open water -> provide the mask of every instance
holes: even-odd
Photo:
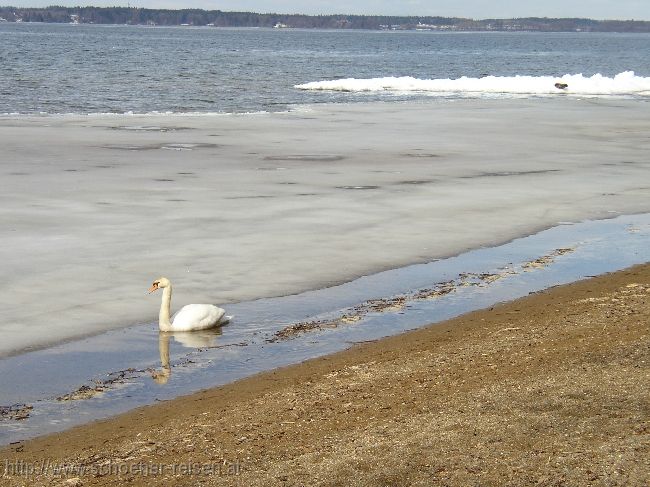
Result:
[[[475,33],[343,31],[276,29],[241,29],[0,23],[0,114],[123,113],[236,113],[289,110],[296,105],[335,102],[341,103],[431,97],[539,96],[557,93],[554,81],[568,82],[567,94],[648,97],[650,93],[650,34],[585,33]],[[347,79],[346,83],[323,84],[323,82]]]

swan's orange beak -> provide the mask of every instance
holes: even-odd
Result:
[[[158,288],[158,284],[156,283],[154,283],[151,287],[148,292],[151,293],[157,290]]]

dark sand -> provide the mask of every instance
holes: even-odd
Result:
[[[245,379],[233,384],[135,410],[122,416],[0,449],[0,485],[154,485],[187,486],[212,485],[323,485],[422,486],[445,485],[641,486],[650,484],[650,264],[557,288],[402,335],[354,347],[347,351]],[[64,463],[75,469],[66,475],[54,475],[53,465]],[[19,474],[41,466],[50,462],[46,473]]]

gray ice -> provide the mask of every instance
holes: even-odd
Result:
[[[173,305],[210,302],[227,308],[228,303],[328,286],[368,273],[457,254],[481,246],[491,246],[563,222],[650,211],[650,103],[636,100],[562,99],[515,100],[472,100],[309,106],[286,113],[212,116],[65,116],[0,118],[0,236],[2,244],[0,274],[0,355],[64,339],[156,319],[159,297],[146,294],[152,281],[163,274],[175,282]]]

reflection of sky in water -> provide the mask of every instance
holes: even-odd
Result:
[[[262,371],[340,350],[355,342],[384,337],[556,285],[650,261],[650,214],[560,226],[495,248],[480,249],[449,259],[387,271],[335,287],[291,296],[240,303],[228,307],[228,313],[236,315],[233,323],[213,332],[159,334],[156,325],[136,326],[0,361],[0,404],[30,403],[35,406],[30,419],[20,422],[0,422],[0,442],[4,443],[118,413],[137,406],[222,384]],[[337,317],[346,309],[371,299],[409,293],[457,278],[463,272],[493,272],[506,266],[518,272],[483,287],[460,287],[454,292],[433,300],[412,301],[400,312],[370,313],[355,324],[306,333],[293,339],[268,343],[275,333],[294,322]],[[122,370],[129,370],[124,384],[117,383],[91,400],[59,402],[52,399],[93,380],[104,380]],[[574,252],[559,256],[547,268],[524,271],[521,264],[566,247],[576,248]],[[157,375],[158,380],[152,380],[152,372]]]

